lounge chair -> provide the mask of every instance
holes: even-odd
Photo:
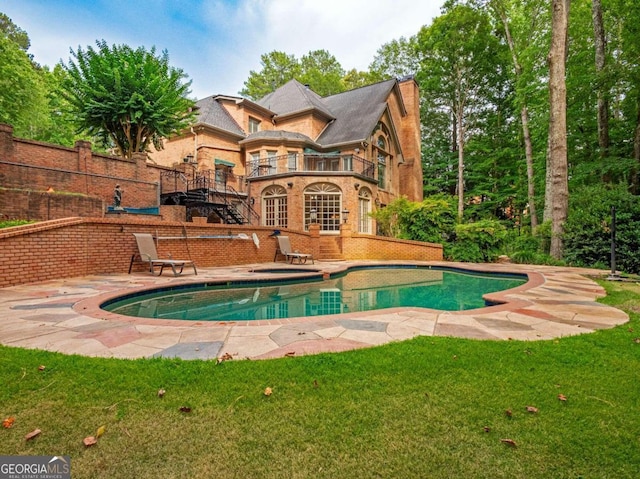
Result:
[[[284,236],[278,235],[276,237],[278,241],[279,249],[279,253],[285,256],[285,260],[293,264],[296,259],[300,265],[301,264],[306,263],[308,259],[311,259],[313,265],[314,263],[312,254],[305,253],[301,253],[296,251],[292,251],[291,243],[288,236]],[[278,253],[276,251],[276,256]]]
[[[152,274],[161,276],[165,267],[170,267],[175,276],[181,275],[186,264],[192,266],[196,276],[197,274],[196,264],[190,260],[159,259],[154,240],[151,234],[141,233],[133,233],[137,243],[139,253],[132,255],[129,271],[131,273],[132,266],[135,259],[139,257],[141,261],[149,263],[149,269]],[[156,267],[161,268],[156,274]]]

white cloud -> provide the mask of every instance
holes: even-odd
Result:
[[[438,13],[443,0],[186,0],[178,2],[167,0],[151,0],[136,2],[125,0],[58,0],[51,2],[36,0],[4,0],[1,10],[30,35],[32,46],[30,51],[39,63],[53,67],[59,60],[68,61],[70,48],[95,44],[95,40],[104,38],[108,43],[125,43],[135,47],[141,45],[169,51],[171,63],[185,71],[192,81],[193,96],[200,98],[217,93],[236,95],[252,70],[260,70],[260,55],[276,50],[283,51],[299,58],[310,51],[323,49],[335,56],[344,69],[366,70],[380,47],[392,40],[416,34],[423,25],[428,25]]]
[[[382,0],[378,1],[364,0],[277,0],[268,4],[265,14],[269,28],[265,33],[265,43],[273,45],[274,49],[282,50],[300,56],[312,50],[323,49],[334,55],[345,69],[355,68],[361,70],[366,70],[380,47],[391,40],[415,35],[423,25],[430,24],[433,17],[438,14],[441,0]]]

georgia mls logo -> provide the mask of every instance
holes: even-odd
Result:
[[[69,456],[0,456],[0,479],[70,479],[70,472],[71,468]]]

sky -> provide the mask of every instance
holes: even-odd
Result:
[[[182,69],[192,82],[190,96],[197,99],[216,94],[238,95],[251,71],[261,71],[260,56],[277,50],[300,58],[312,50],[325,50],[334,56],[345,70],[367,70],[381,45],[402,37],[409,38],[438,16],[444,0],[44,0],[1,0],[0,10],[29,35],[31,46],[28,51],[39,64],[52,67],[61,61],[68,63],[71,49],[95,47],[95,41],[103,39],[109,44],[126,44],[133,48],[142,46],[148,49],[155,46],[158,53],[167,49],[171,66]]]

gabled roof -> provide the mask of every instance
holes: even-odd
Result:
[[[288,82],[284,85],[256,102],[259,105],[272,111],[281,117],[303,112],[315,110],[325,116],[330,120],[334,118],[333,112],[325,106],[322,97],[307,87],[294,79]]]
[[[393,79],[323,98],[323,102],[326,106],[335,116],[335,121],[328,125],[318,138],[317,142],[325,147],[358,141],[363,141],[368,138],[387,107],[387,100],[392,90],[397,87],[397,81]]]
[[[196,102],[196,107],[198,108],[196,124],[204,124],[233,134],[238,136],[245,137],[246,133],[231,116],[225,108],[216,100],[220,97],[217,95],[207,97]]]
[[[255,102],[236,97],[217,95],[207,97],[197,102],[198,113],[197,124],[203,124],[238,136],[246,140],[265,139],[292,139],[312,143],[320,148],[330,148],[349,143],[356,143],[367,140],[388,106],[389,95],[395,88],[400,96],[397,80],[392,79],[323,98],[296,80],[291,80],[278,89]],[[276,115],[274,119],[305,113],[314,112],[326,118],[327,126],[315,141],[306,135],[278,130],[262,131],[248,135],[222,105],[222,101],[246,102],[254,108],[261,108]]]

